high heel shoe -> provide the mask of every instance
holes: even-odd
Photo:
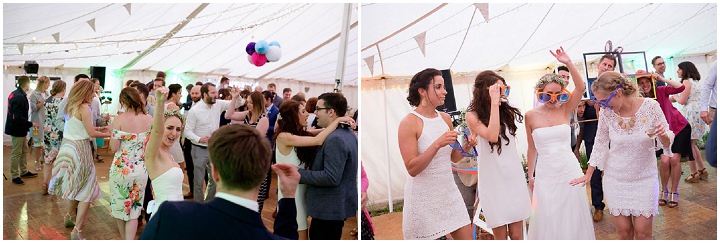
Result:
[[[698,171],[696,172],[691,173],[691,175],[684,179],[686,183],[687,182],[690,183],[695,183],[699,181],[701,177],[701,173]]]
[[[658,204],[659,206],[663,206],[667,205],[668,201],[668,197],[669,191],[665,190],[662,193],[663,196],[658,200]]]
[[[70,215],[66,213],[66,215],[64,217],[64,224],[66,228],[73,228],[75,226],[75,222],[73,221],[71,216]]]
[[[679,196],[678,192],[675,192],[670,195],[670,198],[668,202],[668,207],[673,208],[678,206]]]
[[[75,227],[73,227],[73,231],[71,233],[71,240],[86,240],[86,239],[82,237],[81,233],[83,232]],[[75,232],[76,230],[77,232],[77,233]]]
[[[698,171],[700,174],[700,179],[707,180],[709,176],[709,173],[708,173],[706,168],[704,168]]]

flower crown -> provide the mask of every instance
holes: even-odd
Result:
[[[548,73],[550,74],[546,74],[542,77],[538,81],[535,86],[535,89],[540,89],[544,87],[546,85],[552,82],[554,82],[560,84],[562,88],[565,88],[567,84],[566,83],[564,79],[558,75],[553,73]]]
[[[169,110],[165,110],[163,115],[165,118],[173,116],[178,118],[181,122],[181,126],[184,126],[185,122],[185,119],[183,115],[181,114],[179,109],[173,109]],[[149,131],[152,131],[153,124],[151,123],[149,127]]]

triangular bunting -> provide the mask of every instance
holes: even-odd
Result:
[[[123,5],[126,9],[129,15],[131,15],[131,3],[128,3]]]
[[[375,75],[374,74],[374,56],[375,55],[364,58],[364,60],[366,63],[371,73],[371,76]]]
[[[483,16],[485,20],[485,22],[488,22],[489,18],[489,8],[488,3],[475,3],[476,8],[480,11]]]
[[[424,57],[425,55],[425,47],[426,31],[425,31],[420,34],[414,37],[423,55]]]
[[[56,42],[59,42],[60,37],[60,33],[59,32],[52,34],[52,35]]]
[[[95,18],[88,20],[87,22],[93,30],[94,32],[96,31],[95,26]]]
[[[24,54],[24,44],[18,44],[18,48],[21,54]]]

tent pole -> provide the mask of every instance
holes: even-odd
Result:
[[[339,44],[338,55],[338,59],[336,73],[335,84],[335,88],[334,92],[342,92],[342,80],[344,76],[345,61],[346,57],[347,49],[347,41],[348,31],[350,28],[350,20],[352,8],[352,3],[345,3],[344,6],[342,25],[341,27]]]
[[[385,154],[387,166],[387,174],[388,180],[387,182],[388,196],[389,212],[392,213],[393,211],[393,202],[392,197],[391,184],[392,176],[390,163],[389,152],[386,152]],[[384,101],[383,103],[384,113],[387,117],[386,87],[386,79],[382,77],[382,85],[383,97]],[[387,124],[386,126],[386,138],[385,136],[386,144],[386,151],[388,148],[389,144],[389,140],[387,134],[389,134],[387,131]]]

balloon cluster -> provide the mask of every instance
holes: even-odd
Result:
[[[248,61],[252,64],[256,66],[262,66],[268,62],[274,62],[278,61],[281,57],[282,53],[280,45],[277,41],[268,42],[263,40],[256,42],[250,42],[246,47],[246,51],[248,55]]]

